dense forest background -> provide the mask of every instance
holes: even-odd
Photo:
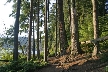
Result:
[[[6,30],[6,35],[10,37],[5,38],[5,37],[0,38],[0,47],[3,52],[4,50],[4,53],[1,53],[1,59],[5,59],[10,61],[10,60],[14,61],[18,61],[20,59],[24,59],[28,62],[32,60],[38,60],[42,59],[43,63],[46,62],[44,63],[48,62],[48,58],[51,57],[60,57],[68,54],[68,57],[70,54],[72,58],[73,58],[80,54],[90,54],[92,58],[98,58],[98,54],[99,54],[103,53],[107,51],[108,43],[107,38],[108,40],[108,20],[107,22],[108,16],[108,1],[102,0],[80,0],[82,1],[74,0],[26,0],[8,0],[7,3],[13,2],[12,8],[13,8],[12,12],[9,16],[16,18],[14,26],[10,26],[10,29]],[[24,37],[19,37],[18,35],[22,33],[28,33],[28,36]],[[3,47],[5,44],[9,44],[8,48],[5,50]],[[7,50],[9,51],[10,49],[12,50],[11,53],[6,51]],[[18,50],[20,50],[23,52],[18,53]],[[13,45],[13,49],[12,47]]]

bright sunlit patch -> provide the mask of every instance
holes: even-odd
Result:
[[[4,31],[10,28],[11,27],[9,26],[14,24],[14,18],[10,17],[9,18],[9,13],[10,15],[12,11],[12,7],[13,3],[8,3],[5,5],[3,4],[5,4],[7,0],[1,0],[0,5],[0,10],[1,8],[0,15],[0,34],[4,34]]]

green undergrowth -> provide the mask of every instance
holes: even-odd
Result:
[[[102,63],[103,62],[108,62],[108,52],[106,52],[100,55]]]
[[[1,60],[9,60],[9,62],[1,61],[0,62],[0,72],[34,72],[38,69],[40,69],[47,66],[49,64],[47,62],[43,61],[43,59],[42,58],[38,59],[31,59],[31,60],[27,62],[27,55],[21,54],[19,54],[19,58],[18,59],[20,60],[16,61],[13,61],[13,54],[8,52],[4,50],[4,53],[0,54],[2,55],[0,59]],[[43,58],[43,55],[42,56]]]
[[[19,61],[11,61],[6,64],[5,64],[1,66],[0,67],[0,72],[35,72],[35,70],[40,69],[48,65],[48,63],[43,61],[43,60],[38,61],[40,60],[33,60],[26,62],[28,61],[17,60]]]

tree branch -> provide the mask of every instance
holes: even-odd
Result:
[[[108,39],[108,36],[106,36],[104,37],[95,39],[82,42],[79,43],[84,44],[86,44],[93,43],[93,44],[97,42],[103,41]]]

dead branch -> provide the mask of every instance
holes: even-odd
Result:
[[[79,43],[83,44],[87,44],[92,43],[94,44],[94,43],[103,41],[108,39],[108,36],[106,36],[101,38],[90,40],[82,42]]]

